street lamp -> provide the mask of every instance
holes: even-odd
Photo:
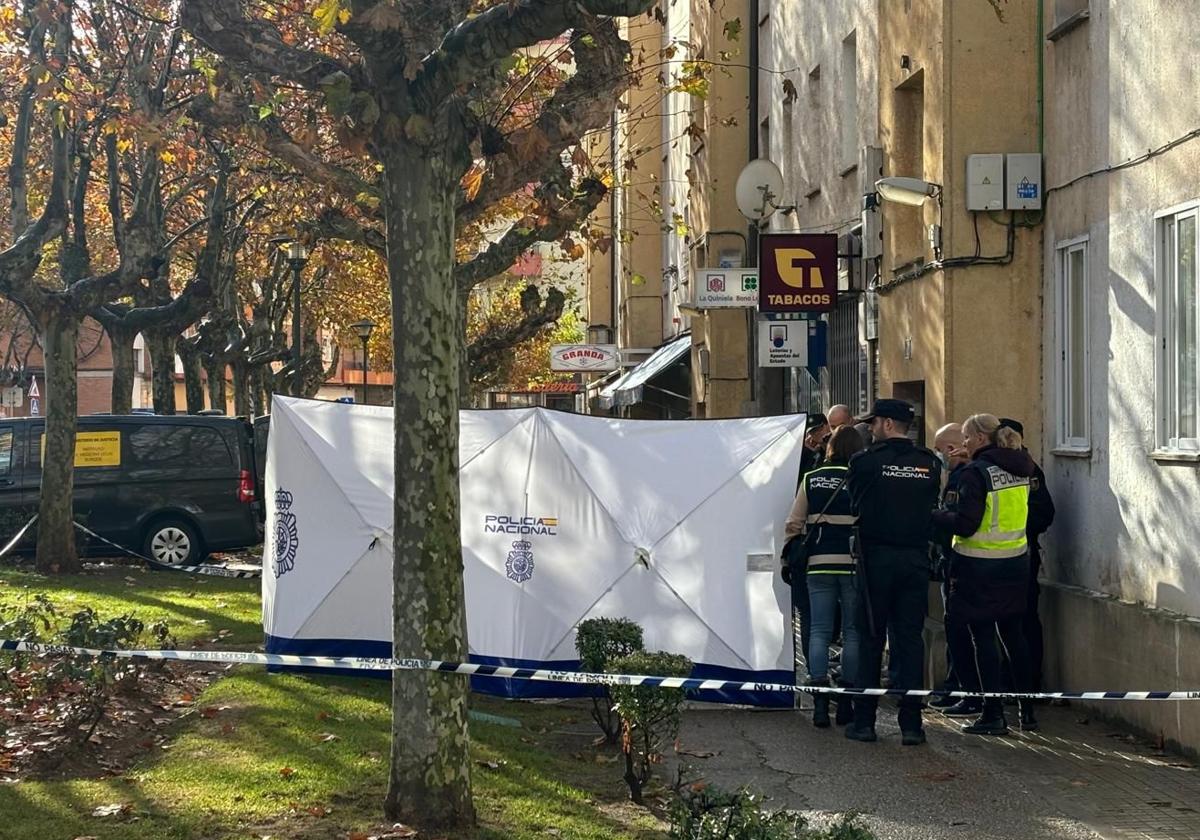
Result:
[[[363,372],[362,376],[363,392],[363,405],[368,404],[368,346],[370,338],[377,325],[367,317],[352,324],[351,327],[362,342],[363,348]]]
[[[942,186],[921,179],[908,177],[887,177],[876,181],[875,188],[881,198],[886,201],[904,204],[912,206],[920,206],[929,198],[940,198]]]
[[[301,320],[301,291],[300,274],[310,256],[310,249],[303,243],[292,239],[286,245],[286,258],[293,272],[293,293],[292,346],[294,365],[292,394],[297,397],[302,396],[302,355]]]

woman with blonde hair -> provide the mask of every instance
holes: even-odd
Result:
[[[956,508],[934,512],[934,525],[952,534],[948,608],[950,620],[964,624],[966,632],[947,633],[953,645],[958,640],[952,656],[957,664],[975,663],[978,670],[963,666],[959,673],[965,690],[1001,691],[1001,661],[996,645],[997,635],[1012,665],[1014,690],[1025,693],[1031,689],[1030,659],[1022,627],[1030,570],[1026,530],[1031,477],[1036,469],[1033,460],[1023,448],[1021,435],[989,414],[975,414],[963,422],[964,454],[971,459],[960,480]],[[1004,735],[1008,730],[1000,698],[989,698],[984,702],[982,716],[963,730],[969,734]],[[1030,700],[1019,702],[1021,728],[1027,730],[1038,728]]]

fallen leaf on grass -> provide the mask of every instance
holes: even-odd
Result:
[[[295,770],[293,768],[285,766],[278,771],[280,775],[285,778],[289,778],[295,774]]]
[[[478,760],[475,764],[485,768],[495,770],[499,769],[502,765],[508,762],[501,762]]]
[[[339,740],[339,736],[333,733],[325,733],[315,734],[310,737],[315,741],[319,743],[326,743]]]
[[[127,803],[115,803],[97,807],[92,814],[93,817],[106,817],[122,815],[128,813],[132,810],[132,806]]]
[[[406,840],[406,838],[412,838],[418,835],[417,830],[401,824],[397,823],[390,830],[382,834],[372,836],[369,840]]]
[[[324,806],[311,806],[306,810],[309,814],[315,817],[322,817],[332,813],[332,809]]]
[[[230,723],[226,723],[222,725],[221,732],[224,735],[228,735],[232,734],[235,730],[234,725]]]

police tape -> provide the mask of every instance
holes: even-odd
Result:
[[[31,518],[16,534],[0,551],[0,559],[8,555],[24,537],[38,519],[38,514],[34,514]]]
[[[0,639],[0,652],[27,653],[42,656],[80,656],[222,664],[260,665],[281,667],[376,671],[423,671],[470,676],[558,683],[613,686],[640,686],[698,691],[732,691],[762,693],[824,694],[872,697],[888,696],[1074,700],[1146,700],[1169,701],[1200,700],[1200,691],[1117,691],[1039,692],[1033,693],[952,691],[932,689],[908,690],[885,688],[853,688],[775,683],[552,670],[412,658],[335,657],[232,651],[181,650],[108,650]]]
[[[103,537],[80,523],[76,522],[75,527],[82,532],[95,539],[118,550],[127,555],[145,562],[152,570],[173,571],[193,574],[232,578],[261,578],[261,569],[231,569],[226,567],[210,565],[178,565],[163,563],[143,555],[117,543]]]

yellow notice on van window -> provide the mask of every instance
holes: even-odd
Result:
[[[121,460],[120,431],[102,431],[98,432],[77,432],[75,451],[74,466],[78,468],[120,466]],[[41,441],[41,455],[44,463],[46,441],[43,434]]]

